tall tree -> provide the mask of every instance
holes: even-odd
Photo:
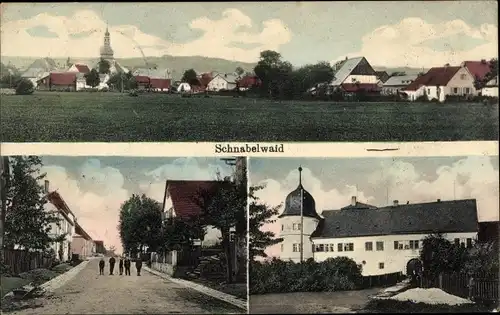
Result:
[[[101,59],[98,64],[98,73],[101,74],[109,74],[110,72],[111,65],[110,62],[104,59]]]
[[[199,80],[198,80],[196,71],[193,69],[189,69],[185,71],[181,79],[181,81],[189,84],[190,85],[197,85],[199,84]]]
[[[46,174],[39,172],[42,166],[42,162],[40,158],[36,156],[16,156],[9,158],[9,162],[11,170],[8,181],[9,185],[6,192],[7,201],[6,205],[5,232],[4,244],[8,248],[13,248],[17,245],[27,249],[47,250],[52,243],[62,241],[66,235],[54,236],[51,235],[51,228],[54,224],[60,227],[60,220],[55,214],[45,210],[46,198],[43,185],[39,182],[45,178]]]
[[[281,55],[277,52],[269,50],[261,52],[259,61],[258,62],[254,69],[255,74],[257,75],[262,82],[262,89],[269,97],[281,95],[285,92],[285,87],[291,79],[292,66],[288,61],[283,61]]]
[[[203,221],[207,226],[211,226],[217,229],[221,232],[221,244],[224,250],[226,261],[227,282],[230,283],[233,281],[233,257],[231,257],[231,229],[234,228],[238,237],[244,237],[246,234],[246,224],[247,220],[246,213],[247,198],[246,181],[239,184],[228,180],[221,180],[220,175],[216,175],[221,184],[216,191],[202,190],[199,192],[199,196],[194,199],[203,209],[201,217]]]
[[[86,81],[86,85],[90,86],[93,88],[99,85],[100,83],[100,79],[98,71],[96,69],[92,69],[90,72],[85,74],[84,76]]]
[[[120,236],[124,251],[133,253],[142,252],[146,246],[150,251],[156,249],[160,245],[162,228],[161,215],[162,210],[160,204],[156,201],[144,195],[140,196],[134,195],[123,203],[120,209],[119,223],[118,227]]]
[[[254,194],[258,191],[266,187],[261,185],[259,186],[254,186],[250,187],[249,200],[250,198],[249,211],[249,260],[253,261],[256,256],[264,257],[268,257],[264,250],[268,247],[279,243],[283,241],[282,237],[277,239],[275,233],[268,231],[262,231],[261,229],[264,225],[273,223],[276,221],[275,216],[278,215],[281,204],[277,206],[273,207],[261,202],[259,198]]]

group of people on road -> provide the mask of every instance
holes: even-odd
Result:
[[[119,262],[119,275],[123,275],[124,270],[125,271],[125,275],[130,275],[130,272],[131,262],[129,258],[120,257]],[[109,262],[109,269],[110,275],[113,275],[116,260],[114,257],[110,257]],[[140,276],[142,265],[142,260],[140,259],[136,259],[135,264],[136,269],[137,271],[137,275]],[[102,257],[99,263],[99,273],[100,275],[104,275],[105,263],[104,259]]]

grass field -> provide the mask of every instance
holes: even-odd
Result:
[[[178,95],[156,94],[143,94],[136,97],[114,93],[76,93],[37,92],[29,96],[2,95],[0,116],[2,141],[7,142],[104,141],[283,141],[421,141],[498,140],[498,104],[492,105],[465,103],[449,104],[417,103],[349,103],[292,101],[278,101],[225,97],[204,97],[183,98]]]

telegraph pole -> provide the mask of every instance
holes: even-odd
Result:
[[[4,245],[4,241],[5,229],[4,231],[6,214],[7,200],[7,194],[8,188],[10,184],[10,174],[9,157],[2,157],[0,161],[1,186],[1,202],[0,229],[0,262],[3,263],[4,255],[4,250],[3,252]]]
[[[299,169],[299,177],[300,195],[300,199],[301,197],[300,204],[300,215],[301,219],[300,228],[300,261],[302,264],[303,260],[303,252],[304,254],[303,247],[303,188],[301,182],[301,177],[302,167],[299,166],[298,171]]]

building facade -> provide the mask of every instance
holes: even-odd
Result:
[[[93,240],[87,232],[75,221],[75,234],[73,235],[73,239],[72,254],[77,254],[81,260],[93,256],[96,252],[96,246]]]
[[[228,90],[232,90],[236,88],[237,84],[238,78],[236,75],[232,74],[218,74],[208,83],[207,88],[207,90],[211,91]]]
[[[395,95],[401,93],[403,90],[405,88],[417,79],[417,75],[406,75],[402,76],[395,76],[391,77],[383,84],[381,94],[386,95]]]
[[[432,233],[442,233],[448,240],[471,248],[477,238],[478,228],[476,200],[458,200],[411,204],[400,204],[395,200],[392,206],[378,207],[359,202],[353,197],[349,205],[338,210],[324,210],[321,216],[317,213],[313,196],[305,190],[299,180],[299,186],[286,197],[285,210],[278,216],[281,227],[280,235],[282,239],[280,259],[299,262],[301,257],[301,244],[303,244],[302,261],[312,258],[317,262],[336,257],[349,257],[362,267],[362,275],[370,276],[401,272],[406,274],[412,262],[418,259],[423,240]]]

